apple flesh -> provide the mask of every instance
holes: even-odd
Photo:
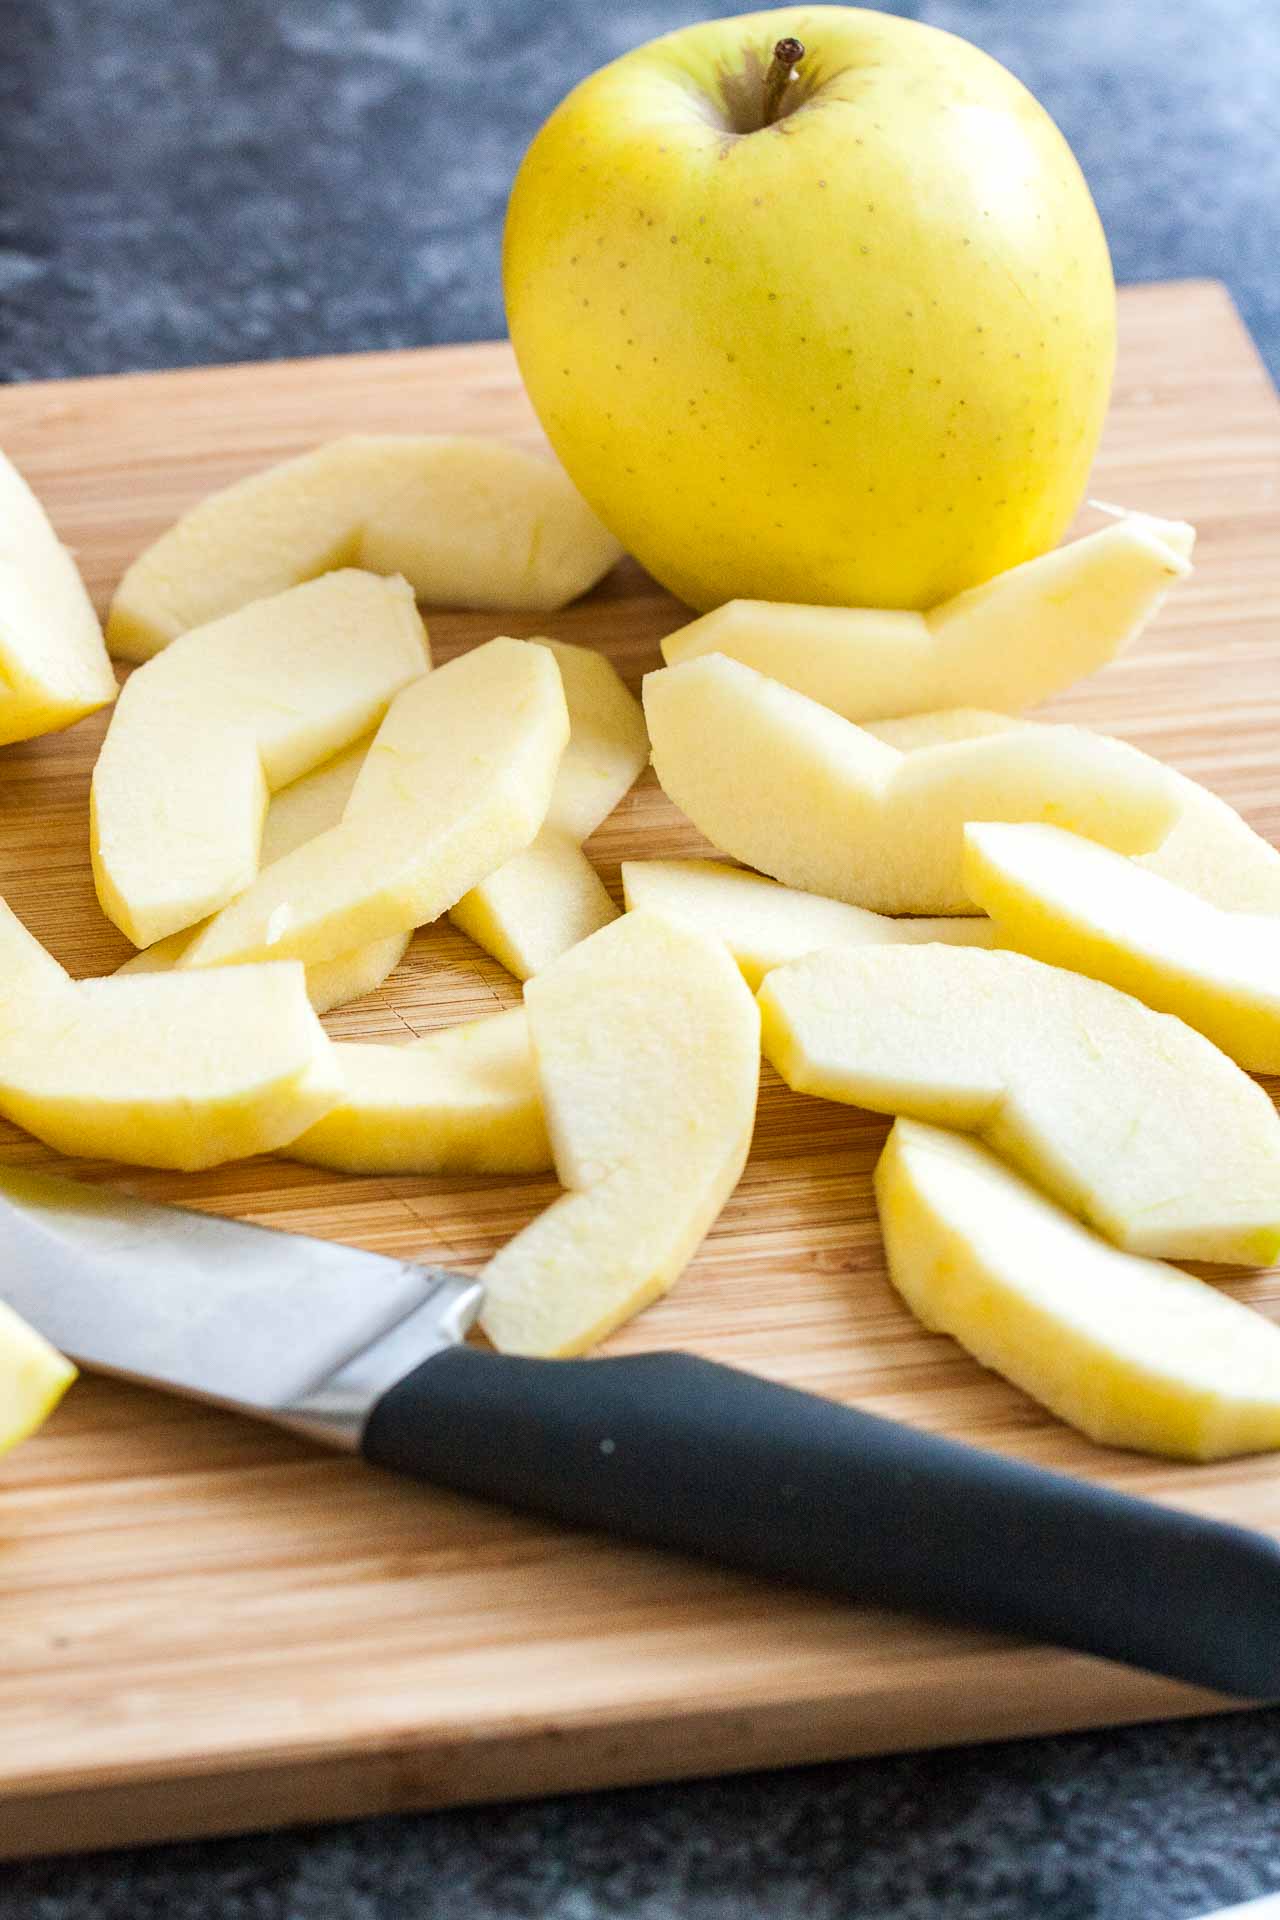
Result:
[[[326,961],[312,963],[305,968],[306,991],[313,1010],[321,1015],[374,991],[383,984],[403,958],[412,936],[406,932],[372,943]],[[205,923],[157,942],[130,957],[115,970],[118,975],[163,973],[174,970]]]
[[[530,845],[470,891],[450,910],[450,921],[519,980],[529,980],[558,957],[616,918],[618,911],[594,868],[573,837],[544,826]]]
[[[1176,812],[1167,775],[1155,762],[1122,743],[1067,726],[1020,730],[904,754],[796,691],[724,656],[709,655],[646,676],[643,696],[657,776],[668,795],[717,848],[787,884],[888,914],[972,914],[962,878],[963,826],[970,819],[1053,820],[1125,852],[1143,852],[1161,840]]]
[[[23,740],[63,728],[116,699],[117,685],[95,612],[70,552],[61,544],[38,499],[13,464],[0,452],[0,745]]]
[[[618,804],[648,763],[649,744],[642,709],[610,661],[591,648],[542,638],[535,643],[549,649],[559,667],[570,720],[570,737],[558,771],[546,824],[583,843]]]
[[[1163,878],[1083,839],[1053,827],[970,824],[965,831],[964,877],[968,893],[991,915],[1003,946],[1105,982],[1196,1028],[1246,1069],[1260,1073],[1280,1073],[1280,917],[1226,913]]]
[[[759,992],[765,1055],[792,1089],[981,1135],[990,1147],[1119,1247],[1154,1256],[1266,1265],[1280,1253],[1280,1119],[1263,1090],[1198,1032],[1107,985],[1012,953],[933,945],[817,953],[773,971]]]
[[[735,600],[670,635],[662,643],[669,666],[713,652],[737,659],[819,701],[848,719],[860,722],[947,708],[984,705],[1013,711],[1036,704],[1111,660],[1132,642],[1158,610],[1172,585],[1189,573],[1195,529],[1186,524],[1131,513],[1100,530],[1013,569],[942,604],[928,614]]]
[[[1178,806],[1177,816],[1165,837],[1150,852],[1134,856],[1135,863],[1229,913],[1280,915],[1280,852],[1260,835],[1221,797],[1185,775],[1166,768]],[[1043,724],[990,711],[958,709],[869,724],[866,730],[905,753],[951,741],[979,738]]]
[[[259,866],[267,866],[340,822],[374,736],[371,732],[272,794],[263,825]]]
[[[900,1118],[876,1167],[875,1189],[890,1278],[925,1328],[950,1335],[977,1359],[1098,1443],[1202,1462],[1280,1447],[1280,1327],[1201,1280],[1163,1263],[1118,1251],[1036,1191],[972,1139]]]
[[[1280,853],[1219,796],[1183,774],[1173,774],[1180,810],[1174,825],[1158,847],[1137,858],[1136,864],[1228,913],[1280,915]]]
[[[751,1139],[759,1075],[759,1016],[750,994],[724,947],[650,913],[628,913],[556,961],[525,988],[530,1032],[557,1172],[567,1191],[503,1248],[486,1267],[482,1328],[502,1351],[548,1356],[572,1355],[587,1349],[672,1287],[739,1179]]]
[[[953,35],[869,9],[824,6],[770,10],[692,25],[624,55],[579,85],[536,135],[513,186],[502,263],[509,328],[525,384],[552,445],[579,489],[628,550],[679,598],[701,611],[736,598],[924,610],[1057,544],[1080,501],[1107,404],[1114,356],[1114,290],[1105,239],[1081,172],[1060,133],[1029,93],[997,62]],[[776,45],[791,36],[804,46],[790,83],[770,89]]]
[[[264,821],[259,867],[266,867],[340,821],[373,738],[370,734],[273,795]],[[314,1009],[319,1015],[360,998],[381,986],[403,959],[413,934],[405,931],[307,967],[307,991]]]
[[[451,921],[522,981],[616,917],[616,908],[580,846],[615,807],[648,762],[648,741],[642,710],[609,661],[591,649],[555,641],[539,640],[553,655],[560,670],[570,725],[569,741],[562,756],[545,824],[532,844],[464,896],[450,912]]]
[[[995,928],[987,917],[891,918],[818,895],[788,888],[748,870],[707,859],[686,860],[636,860],[622,863],[622,878],[627,908],[655,911],[706,936],[724,941],[753,991],[773,968],[821,949],[886,944],[918,944],[936,941],[983,946],[995,945]]]
[[[271,957],[324,961],[432,921],[535,837],[543,822],[570,726],[556,661],[544,647],[499,637],[421,678],[394,699],[356,779],[341,822],[266,868],[251,886],[214,916],[181,957],[186,969]]]
[[[258,871],[260,842],[269,791],[295,779],[379,722],[396,693],[423,674],[429,663],[422,625],[407,584],[348,569],[293,589],[187,634],[131,676],[121,694],[95,767],[91,793],[91,850],[97,894],[106,914],[141,948],[201,921],[252,882]]]
[[[580,596],[613,566],[623,551],[557,465],[496,440],[460,436],[437,440],[410,483],[384,501],[363,527],[358,563],[379,573],[400,574],[409,579],[419,599],[430,604],[494,610],[555,611]]]
[[[373,736],[368,735],[271,796],[262,828],[260,864],[262,868],[339,823]],[[406,931],[306,967],[307,993],[315,1013],[323,1014],[378,989],[400,963],[410,943],[411,933]],[[206,921],[149,945],[119,966],[117,973],[164,972],[176,967]]]
[[[51,1413],[77,1376],[76,1368],[34,1329],[0,1300],[0,1457],[7,1453],[37,1429]],[[7,1168],[0,1184],[0,1191],[19,1197],[23,1176]]]
[[[61,1153],[190,1171],[281,1147],[325,1113],[342,1091],[331,1047],[306,997],[303,969],[295,965],[240,966],[214,975],[165,974],[73,981],[9,909],[0,902],[0,1112]]]
[[[338,568],[355,566],[409,577],[420,597],[442,604],[552,610],[588,589],[622,551],[557,467],[502,442],[468,436],[353,435],[247,477],[201,500],[136,559],[121,580],[106,623],[109,651],[129,661],[147,660],[181,633]]]
[[[352,1174],[523,1174],[547,1171],[552,1163],[524,1008],[514,1009],[430,1034],[406,1045],[335,1044],[334,1055],[344,1089],[334,1108],[285,1150],[292,1159]]]
[[[902,753],[912,753],[923,748],[988,737],[1042,724],[992,710],[956,707],[861,723],[866,731]]]

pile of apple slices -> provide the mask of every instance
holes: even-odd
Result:
[[[734,603],[668,637],[666,670],[648,676],[643,695],[660,782],[713,843],[761,872],[704,862],[628,862],[626,900],[723,938],[758,995],[765,1056],[792,1089],[896,1116],[876,1182],[890,1276],[917,1315],[1097,1441],[1200,1460],[1280,1445],[1280,1329],[1165,1258],[1258,1266],[1280,1258],[1280,1121],[1268,1096],[1243,1070],[1280,1071],[1280,856],[1218,798],[1122,743],[977,707],[978,698],[1008,706],[1064,683],[1069,665],[1110,657],[1189,565],[1191,529],[1135,516],[993,581],[928,617]],[[903,713],[886,662],[900,646],[904,688],[947,703],[934,712]],[[1068,597],[1036,622],[1036,580]],[[748,771],[765,763],[778,774],[766,792]],[[1026,666],[1025,630],[1046,643]]]
[[[736,1185],[753,1135],[761,1051],[792,1089],[895,1116],[876,1185],[892,1278],[918,1315],[1098,1440],[1199,1457],[1280,1444],[1280,1331],[1165,1259],[1258,1264],[1280,1255],[1280,1117],[1245,1069],[1280,1070],[1280,857],[1222,802],[1121,741],[1016,716],[1128,645],[1191,566],[1192,528],[1133,513],[924,614],[731,602],[669,636],[639,706],[601,655],[556,641],[495,638],[434,670],[417,601],[552,610],[592,585],[619,550],[556,467],[491,442],[386,435],[337,441],[211,496],[140,556],[121,581],[106,630],[113,650],[140,664],[119,695],[92,781],[92,864],[102,908],[140,951],[110,979],[73,982],[6,909],[1,913],[0,1110],[60,1150],[185,1169],[272,1150],[349,1173],[556,1172],[564,1192],[488,1264],[484,1329],[504,1351],[557,1356],[585,1351],[672,1285]],[[3,468],[28,549],[5,558],[10,621],[0,623],[9,735],[66,723],[112,697],[115,683],[73,567],[16,474]],[[316,1016],[385,980],[417,927],[445,915],[526,984],[523,1006],[398,1047],[331,1043]],[[717,849],[737,861],[628,861],[621,917],[581,846],[639,776],[651,748],[660,785]],[[44,1355],[48,1393],[66,1381]]]

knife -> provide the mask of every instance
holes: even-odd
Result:
[[[476,1278],[40,1174],[0,1169],[0,1291],[21,1315],[85,1367],[262,1418],[382,1467],[489,1500],[877,1605],[1057,1644],[1242,1697],[1280,1697],[1280,1548],[1270,1538],[1007,1459],[678,1351],[578,1361],[500,1355],[465,1344],[484,1292]]]

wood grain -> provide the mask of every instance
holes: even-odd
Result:
[[[86,1378],[43,1434],[4,1464],[0,1487],[0,1854],[9,1856],[1068,1728],[1222,1707],[1216,1698],[1090,1660],[828,1603],[418,1489],[214,1411]],[[1280,1534],[1280,1476],[1273,1461],[1181,1468],[1093,1448],[910,1319],[885,1282],[869,1181],[885,1122],[786,1092],[767,1074],[756,1142],[742,1186],[674,1295],[613,1339],[614,1351],[678,1344],[918,1424]],[[1273,839],[1280,834],[1276,733],[1280,720],[1280,410],[1222,289],[1192,282],[1123,294],[1121,375],[1094,486],[1100,497],[1198,522],[1197,572],[1132,656],[1054,703],[1056,712],[1122,733],[1219,789]],[[506,346],[486,346],[27,386],[0,392],[0,441],[38,488],[102,607],[129,557],[191,501],[238,474],[348,429],[479,430],[529,441],[537,436]],[[87,1178],[385,1251],[473,1268],[553,1195],[549,1181],[348,1179],[265,1159],[190,1178],[83,1166]],[[95,902],[87,858],[87,785],[103,722],[0,752],[0,892],[62,960],[82,975],[114,967],[126,948]],[[447,926],[421,935],[384,990],[327,1021],[335,1034],[392,1039],[514,1001],[515,983]],[[542,626],[607,649],[634,686],[681,611],[634,567],[623,566],[598,593]],[[697,850],[698,838],[645,780],[589,846],[610,885],[622,857]],[[492,616],[432,616],[437,659],[492,634]],[[38,1166],[53,1158],[14,1129],[0,1126],[0,1156]],[[1231,1281],[1238,1296],[1280,1314],[1275,1274]]]

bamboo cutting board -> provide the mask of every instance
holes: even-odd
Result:
[[[85,1378],[46,1430],[0,1469],[0,1854],[11,1856],[1063,1729],[1222,1707],[1217,1698],[1083,1658],[838,1605],[413,1487],[245,1421],[139,1390]],[[742,1186],[676,1292],[612,1340],[614,1351],[679,1345],[924,1426],[1280,1534],[1280,1463],[1269,1459],[1203,1468],[1163,1465],[1091,1447],[908,1317],[884,1279],[869,1178],[886,1122],[787,1092],[766,1073],[756,1142]],[[1280,836],[1280,408],[1222,289],[1191,283],[1126,291],[1116,400],[1095,483],[1101,497],[1198,523],[1197,570],[1132,656],[1055,703],[1060,715],[1116,730],[1219,789],[1272,838]],[[535,431],[506,346],[482,346],[38,385],[0,391],[0,436],[77,552],[100,607],[129,557],[195,499],[239,474],[346,430],[473,430],[529,440]],[[549,1181],[348,1179],[266,1159],[190,1177],[86,1166],[87,1178],[393,1253],[471,1269],[553,1196]],[[87,854],[87,788],[104,720],[0,753],[0,893],[78,974],[111,969],[127,949],[95,905]],[[518,995],[504,972],[450,929],[421,934],[384,990],[327,1021],[333,1033],[388,1040],[479,1014]],[[595,595],[541,627],[606,649],[634,686],[682,613],[636,569],[625,565]],[[590,849],[611,884],[621,857],[698,850],[698,839],[646,779],[595,837]],[[437,660],[496,631],[492,616],[439,615],[429,621]],[[46,1151],[0,1122],[0,1156],[27,1165],[54,1164]],[[1280,1286],[1274,1275],[1231,1279],[1238,1296],[1280,1314]]]

